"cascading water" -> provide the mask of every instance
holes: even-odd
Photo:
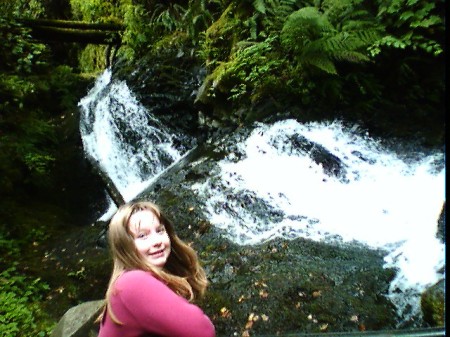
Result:
[[[205,202],[211,223],[229,239],[241,245],[254,245],[279,237],[294,239],[300,237],[327,243],[356,242],[370,248],[385,250],[385,267],[398,269],[397,275],[390,285],[389,296],[398,309],[400,316],[407,320],[420,314],[420,295],[424,289],[446,276],[441,271],[445,266],[445,245],[436,238],[437,222],[445,197],[445,159],[443,153],[426,154],[416,151],[403,151],[408,155],[400,155],[368,136],[362,135],[358,127],[346,128],[340,122],[300,124],[291,119],[270,125],[259,124],[245,140],[235,145],[236,150],[218,163],[219,171],[204,183],[194,185],[193,189]],[[111,81],[111,71],[106,71],[80,104],[82,111],[80,127],[85,151],[97,159],[126,200],[130,200],[153,182],[163,170],[177,162],[188,150],[172,144],[187,144],[158,121],[136,99],[123,81]],[[266,212],[255,212],[254,200],[265,202]],[[324,152],[329,154],[325,166],[321,157]],[[109,216],[114,208],[104,215]]]
[[[109,176],[123,197],[125,201],[131,200],[165,169],[181,158],[186,149],[182,147],[184,141],[164,126],[143,106],[136,99],[124,81],[111,81],[112,74],[110,70],[106,70],[97,80],[95,85],[79,103],[81,109],[80,126],[81,135],[85,152],[95,158],[101,166],[103,171]],[[110,210],[104,215],[106,219],[116,208],[111,205]]]
[[[386,251],[385,267],[398,269],[398,274],[390,286],[389,297],[398,309],[400,317],[408,320],[420,314],[420,295],[426,288],[445,276],[440,271],[445,265],[445,245],[436,238],[438,220],[445,198],[444,157],[443,153],[428,155],[416,152],[401,157],[367,136],[357,136],[357,127],[346,128],[339,122],[302,125],[291,119],[270,125],[260,124],[245,141],[238,145],[237,150],[219,163],[220,171],[217,177],[194,187],[207,203],[211,222],[223,230],[225,236],[239,244],[257,244],[277,237],[292,238],[301,237],[323,242],[358,242],[373,248],[380,248]],[[243,198],[264,200],[270,206],[266,215],[254,214],[251,202],[243,202]],[[327,168],[314,157],[320,156],[320,151],[329,153]]]

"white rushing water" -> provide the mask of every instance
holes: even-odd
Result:
[[[146,187],[166,168],[177,161],[182,157],[182,153],[173,146],[176,135],[171,134],[136,98],[124,81],[111,81],[111,71],[107,69],[97,80],[95,85],[79,103],[81,110],[81,116],[80,127],[84,150],[99,162],[103,171],[109,176],[123,197],[125,201],[131,200]],[[102,217],[107,219],[116,208],[111,201],[110,210]]]
[[[412,317],[420,312],[420,292],[444,276],[438,272],[445,264],[445,246],[436,237],[437,223],[445,197],[445,173],[442,164],[440,169],[435,168],[436,161],[444,162],[443,154],[425,155],[417,152],[409,158],[403,158],[384,148],[375,140],[367,136],[357,136],[357,127],[345,129],[340,122],[300,124],[291,119],[271,125],[260,125],[239,147],[244,159],[237,161],[232,153],[220,163],[220,181],[235,195],[248,190],[285,214],[281,222],[270,222],[258,218],[238,202],[228,207],[219,206],[230,202],[223,193],[215,193],[215,188],[208,182],[194,188],[207,199],[211,222],[223,230],[227,237],[238,244],[256,244],[278,237],[292,238],[303,237],[318,241],[355,241],[373,248],[380,248],[386,251],[385,267],[399,268],[399,274],[391,284],[389,296],[398,309],[400,316]],[[347,170],[346,179],[331,177],[325,173],[323,167],[312,160],[309,156],[292,154],[285,142],[289,135],[300,135],[326,149],[342,161]]]
[[[223,231],[223,235],[239,244],[257,244],[279,237],[291,239],[302,237],[321,242],[357,242],[370,248],[386,250],[385,268],[398,268],[398,274],[391,284],[389,296],[405,319],[419,314],[420,292],[443,277],[438,271],[445,266],[445,246],[436,238],[437,222],[445,197],[445,165],[435,166],[436,162],[444,163],[444,153],[428,155],[418,152],[401,157],[367,135],[360,135],[358,127],[346,128],[339,122],[300,124],[291,119],[270,125],[260,124],[245,141],[236,145],[242,155],[238,161],[234,152],[219,163],[220,173],[203,184],[198,184],[192,187],[206,202],[211,223]],[[111,82],[111,72],[106,70],[85,98],[80,101],[82,111],[81,132],[85,151],[97,159],[127,201],[132,199],[146,187],[165,169],[179,160],[184,155],[173,146],[174,138],[137,100],[124,82]],[[316,163],[309,155],[293,151],[288,138],[294,135],[300,135],[338,158],[345,168],[345,179],[327,175],[321,165]],[[264,201],[283,218],[274,221],[254,215],[248,206],[239,200],[230,200],[227,196],[240,194],[252,195]],[[103,217],[109,217],[116,207],[112,207]],[[228,191],[217,189],[218,184]]]

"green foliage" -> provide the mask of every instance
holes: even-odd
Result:
[[[230,61],[222,63],[211,75],[215,83],[225,87],[223,91],[230,91],[230,99],[237,102],[246,99],[257,100],[261,93],[259,91],[269,81],[280,72],[283,67],[284,63],[282,58],[272,56],[273,50],[273,44],[277,37],[270,37],[264,41],[257,43],[243,43],[239,44],[237,49]]]
[[[183,21],[184,25],[183,29],[188,35],[191,38],[192,44],[197,45],[202,37],[202,33],[206,31],[209,26],[214,22],[214,14],[208,9],[212,5],[220,5],[222,1],[212,1],[200,0],[198,1],[192,1],[188,8],[186,10],[183,17]]]
[[[45,10],[43,0],[15,0],[13,1],[0,1],[0,10],[1,16],[11,18],[23,17],[32,18],[37,18],[43,15]]]
[[[79,65],[81,72],[89,74],[90,73],[97,74],[103,71],[106,67],[105,61],[107,56],[106,52],[107,46],[105,45],[87,45],[81,52],[79,58]]]
[[[53,97],[58,98],[55,102],[57,105],[57,110],[65,112],[74,110],[78,103],[80,98],[80,94],[85,92],[84,82],[83,79],[87,76],[83,74],[81,77],[74,71],[72,67],[65,65],[61,65],[52,69],[51,76],[47,78],[48,80],[48,89]]]
[[[378,19],[388,28],[388,32],[385,36],[375,43],[371,49],[372,56],[380,53],[383,47],[389,48],[400,49],[410,48],[413,50],[422,50],[435,56],[442,54],[444,49],[443,45],[444,41],[439,38],[437,34],[443,34],[445,30],[444,0],[433,1],[421,0],[378,0]]]
[[[79,20],[87,22],[102,23],[120,23],[124,22],[124,17],[126,13],[126,9],[131,5],[132,0],[123,0],[111,2],[110,1],[90,0],[70,0],[71,10],[74,20]],[[105,61],[107,57],[106,51],[107,47],[104,45],[86,45],[79,54],[78,60],[81,72],[86,73],[97,73],[104,70],[107,66]],[[130,40],[126,38],[122,41],[125,43],[130,42]]]
[[[177,3],[159,3],[149,6],[142,4],[127,5],[124,9],[124,23],[126,27],[122,40],[124,45],[121,49],[121,53],[129,59],[139,57],[150,51],[155,52],[161,51],[161,46],[168,41],[173,42],[167,46],[171,49],[175,44],[196,45],[203,39],[203,33],[213,21],[213,16],[208,7],[221,1],[209,1],[199,0],[190,2],[188,8]]]
[[[10,74],[0,73],[0,94],[3,99],[0,103],[1,110],[5,113],[9,109],[16,109],[21,110],[24,106],[24,98],[34,93],[36,89],[36,85],[30,81],[21,76]]]
[[[148,14],[143,5],[129,5],[125,7],[124,16],[124,24],[127,28],[122,37],[122,42],[124,46],[121,48],[121,52],[124,57],[130,60],[139,56],[141,51],[147,49],[149,42],[149,37],[151,34],[151,30],[148,24]]]
[[[187,10],[182,6],[178,4],[171,4],[173,3],[166,4],[162,4],[158,3],[155,7],[151,16],[150,17],[150,22],[153,27],[154,31],[167,32],[171,32],[175,30],[181,30],[183,27],[183,18]]]
[[[30,32],[29,28],[25,28],[15,20],[21,18],[35,18],[40,16],[44,13],[44,8],[41,1],[35,0],[30,1],[22,0],[8,2],[2,1],[0,5],[0,39],[2,42],[2,47],[0,51],[0,71],[5,72],[14,72],[20,74],[28,74],[39,71],[46,66],[48,57],[47,52],[47,47],[43,44],[31,40]]]
[[[296,97],[297,102],[311,107],[316,102],[337,102],[345,97],[342,90],[345,86],[346,74],[338,78],[338,69],[343,69],[343,64],[360,65],[371,61],[368,48],[381,37],[381,28],[373,15],[364,8],[361,1],[354,0],[340,1],[333,0],[314,2],[281,0],[261,1],[251,1],[253,9],[247,18],[243,17],[238,19],[234,15],[238,10],[230,6],[214,24],[208,29],[203,46],[211,73],[207,80],[211,82],[209,93],[210,98],[218,97],[219,93],[226,96],[235,103],[255,102],[264,97],[273,97],[276,101],[278,95]]]
[[[132,2],[130,1],[126,1],[114,2],[98,0],[70,0],[72,14],[75,20],[78,20],[90,22],[102,22],[115,21],[122,16],[121,9],[121,4],[123,6]]]
[[[368,13],[359,10],[359,17],[348,17],[348,8],[342,4],[338,7],[330,7],[323,13],[314,7],[305,7],[291,14],[285,23],[281,32],[280,39],[283,46],[292,56],[297,63],[304,68],[309,64],[331,74],[337,74],[335,61],[345,61],[355,63],[366,62],[370,60],[366,49],[380,37],[379,28],[373,24],[369,25]]]
[[[444,41],[443,20],[443,1],[432,2],[420,0],[402,1],[324,0],[320,1],[268,0],[248,0],[240,2],[232,1],[205,33],[198,54],[205,61],[209,74],[205,82],[209,99],[202,95],[201,100],[205,103],[227,99],[239,105],[241,112],[243,105],[252,104],[262,97],[285,104],[295,97],[295,102],[310,111],[331,110],[351,111],[360,120],[376,113],[375,120],[385,114],[402,114],[405,106],[415,106],[414,115],[423,115],[440,109],[438,102],[443,102],[442,79],[438,77],[440,60],[433,64],[433,58],[440,55],[439,44]],[[434,75],[427,77],[428,86],[419,80],[427,70]],[[429,54],[430,58],[424,58],[417,52],[422,50]],[[401,85],[401,94],[395,88]],[[233,111],[234,104],[228,108]]]
[[[11,73],[0,73],[0,112],[0,174],[1,194],[3,198],[14,191],[18,191],[25,186],[43,186],[50,184],[52,170],[56,160],[56,146],[58,141],[55,115],[76,110],[81,91],[76,87],[83,87],[80,83],[80,77],[73,73],[72,67],[64,66],[58,66],[53,68],[51,73],[39,76],[27,75],[18,75]]]
[[[6,337],[37,336],[42,337],[50,335],[52,326],[49,323],[49,319],[40,311],[38,303],[49,290],[48,285],[43,282],[38,278],[32,279],[19,273],[14,266],[5,270],[0,273],[0,335]]]
[[[18,213],[14,205],[2,202],[2,208],[4,212],[0,226],[0,336],[10,337],[49,336],[55,323],[42,309],[42,304],[50,291],[49,285],[38,277],[26,273],[28,261],[25,257],[34,244],[39,244],[48,239],[48,229],[40,223],[34,223],[36,214],[31,214],[31,224],[26,219],[30,214],[24,216],[23,203],[21,206],[23,213]],[[25,234],[17,235],[22,230]],[[11,215],[13,222],[8,219]]]
[[[261,26],[260,31],[258,35],[265,36],[273,34],[279,34],[287,17],[295,11],[303,7],[310,6],[312,5],[307,1],[289,0],[257,0],[252,2],[256,13],[253,15],[252,20],[255,21],[257,26]]]
[[[27,168],[32,177],[42,179],[48,174],[51,163],[55,160],[53,155],[47,150],[44,149],[48,146],[42,146],[49,142],[55,142],[55,130],[49,121],[43,120],[40,116],[33,112],[29,117],[24,120],[21,124],[16,126],[16,133],[17,134],[3,137],[5,149],[10,148],[9,152],[15,153],[16,159],[23,163]]]
[[[25,183],[38,185],[45,183],[54,159],[53,150],[53,145],[56,141],[55,129],[52,120],[44,117],[42,112],[37,109],[40,89],[35,79],[14,75],[0,74],[0,95],[4,98],[0,103],[1,112],[0,119],[0,172],[2,187],[2,194],[16,188]]]
[[[20,24],[13,21],[13,20],[0,17],[0,35],[2,42],[2,48],[0,52],[0,70],[5,71],[13,71],[19,73],[26,73],[28,74],[37,70],[41,67],[46,64],[46,60],[45,55],[46,47],[42,44],[31,42],[31,38],[29,34],[29,30],[25,28]]]
[[[421,298],[421,308],[424,316],[424,320],[433,327],[441,327],[445,326],[445,288],[443,284],[446,280],[442,280],[428,289],[422,293]]]
[[[176,55],[182,51],[185,47],[190,45],[190,40],[187,34],[180,31],[176,31],[172,33],[165,35],[160,39],[153,44],[152,49],[148,52],[158,57],[165,58],[170,58]]]
[[[87,275],[86,270],[84,266],[83,266],[79,268],[81,269],[75,270],[77,271],[72,271],[67,274],[68,276],[81,281],[85,279],[86,279]]]
[[[197,54],[206,62],[206,65],[209,70],[213,71],[213,69],[221,64],[221,62],[226,62],[232,52],[238,36],[242,30],[241,21],[233,15],[234,7],[231,5],[226,8],[218,19],[213,23],[209,27],[204,34],[200,45],[200,49]]]
[[[2,253],[0,257],[0,265],[4,266],[7,257],[16,257],[20,252],[19,246],[17,242],[8,238],[2,231],[2,229],[0,226],[0,252]]]
[[[23,274],[19,271],[17,262],[11,262],[20,254],[19,241],[10,239],[0,230],[0,250],[2,258],[0,258],[0,265],[5,268],[0,274],[0,335],[7,337],[16,337],[37,336],[42,337],[49,336],[54,323],[45,314],[41,312],[39,303],[49,291],[49,286],[39,278],[32,278]]]
[[[50,164],[55,160],[55,158],[48,154],[44,154],[33,152],[29,152],[24,154],[23,158],[24,162],[28,168],[31,172],[34,172],[39,175],[43,175],[48,173]]]

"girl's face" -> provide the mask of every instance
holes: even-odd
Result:
[[[136,247],[140,254],[146,259],[148,263],[158,268],[163,268],[170,254],[171,248],[170,239],[163,224],[161,224],[158,217],[150,210],[142,210],[135,213],[130,217],[129,224],[129,229],[133,236]]]

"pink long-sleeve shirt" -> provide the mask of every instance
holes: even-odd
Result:
[[[106,312],[101,323],[98,337],[147,337],[154,336],[177,337],[215,337],[215,329],[211,321],[198,306],[190,303],[185,299],[174,292],[166,285],[151,274],[141,270],[134,270],[126,272],[119,277],[115,283],[113,292],[109,304],[117,319],[124,324],[120,325],[113,322]]]

